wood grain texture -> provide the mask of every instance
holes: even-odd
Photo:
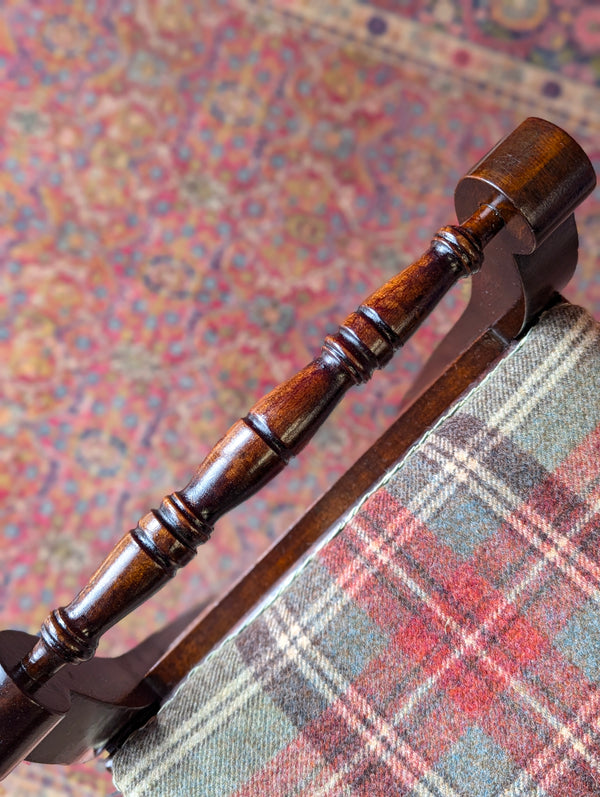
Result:
[[[120,541],[70,605],[54,610],[43,623],[39,640],[15,671],[14,677],[21,687],[33,692],[66,665],[91,659],[102,634],[156,591],[193,557],[198,546],[208,540],[217,519],[250,496],[276,475],[306,445],[349,388],[368,380],[375,369],[383,367],[459,278],[477,272],[483,260],[484,243],[504,226],[500,213],[485,206],[459,227],[445,227],[434,237],[429,252],[374,293],[343,322],[336,334],[326,337],[320,354],[297,374],[270,392],[224,435],[201,464],[191,481],[180,491],[165,498],[158,509],[145,515]]]
[[[528,120],[484,159],[459,185],[457,203],[460,225],[441,228],[423,257],[375,292],[325,340],[320,354],[301,371],[265,396],[219,440],[185,488],[165,498],[159,508],[148,513],[124,536],[72,602],[53,611],[42,625],[39,639],[19,661],[4,671],[4,717],[9,717],[11,702],[37,706],[33,712],[46,711],[40,700],[47,687],[65,667],[90,660],[103,633],[160,588],[193,557],[199,545],[207,541],[218,518],[259,489],[300,452],[350,387],[368,380],[376,368],[382,368],[459,278],[479,272],[487,248],[508,262],[509,291],[500,290],[506,330],[520,329],[533,306],[527,291],[535,288],[539,267],[547,265],[556,247],[570,250],[574,247],[572,210],[592,189],[596,180],[588,157],[566,133],[543,120]],[[46,734],[50,720],[37,730],[24,716],[16,739],[0,734],[0,774],[4,774]],[[481,345],[471,352],[488,363],[507,343],[508,338],[494,323],[499,317],[494,311],[491,331],[479,315],[475,324]],[[289,567],[304,544],[301,533],[275,553],[255,576],[265,589],[284,565]],[[414,422],[415,430],[433,421],[443,402],[440,394],[431,405],[426,402]],[[468,357],[446,384],[446,395],[453,395],[453,378],[462,391],[471,369]],[[247,585],[231,599],[245,605],[256,594]],[[169,681],[158,664],[152,676],[162,692]],[[561,271],[551,272],[546,288],[551,289],[564,278]],[[205,640],[215,638],[204,625]],[[246,607],[238,605],[230,620]]]

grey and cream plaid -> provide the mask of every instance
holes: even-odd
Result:
[[[168,797],[277,795],[407,795],[423,797],[559,797],[600,795],[600,554],[600,332],[586,312],[566,304],[550,310],[520,344],[406,456],[253,620],[200,664],[150,725],[132,737],[114,759],[115,782],[127,797]]]

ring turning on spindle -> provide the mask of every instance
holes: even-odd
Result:
[[[207,541],[217,519],[258,490],[300,452],[350,387],[369,379],[374,370],[383,367],[460,277],[476,274],[482,266],[485,248],[492,242],[510,258],[514,252],[531,252],[567,219],[575,206],[592,190],[595,178],[589,159],[568,135],[550,123],[529,119],[481,161],[459,185],[457,195],[458,226],[445,226],[434,236],[428,251],[418,260],[373,293],[343,323],[336,333],[326,337],[321,352],[304,368],[263,398],[217,442],[185,488],[165,498],[160,507],[144,515],[135,529],[124,535],[77,596],[66,606],[54,610],[44,624],[39,638],[0,684],[0,697],[7,696],[6,716],[13,705],[27,713],[29,704],[50,719],[38,727],[23,714],[18,748],[24,756],[46,733],[60,712],[39,707],[33,699],[63,666],[92,657],[101,636],[114,624],[158,590],[193,557],[199,545]],[[0,737],[0,776],[4,776],[17,761],[13,740]]]

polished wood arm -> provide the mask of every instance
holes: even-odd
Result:
[[[481,267],[484,246],[505,224],[498,209],[483,204],[461,227],[445,227],[434,237],[428,253],[378,290],[347,318],[336,333],[326,338],[320,354],[305,368],[261,399],[242,420],[238,421],[214,447],[185,488],[165,498],[158,509],[146,514],[134,529],[126,534],[70,605],[54,610],[43,624],[39,640],[12,675],[20,687],[34,692],[37,684],[46,683],[63,665],[91,658],[103,633],[157,590],[194,556],[197,548],[209,539],[216,520],[272,479],[304,447],[348,389],[369,379],[375,369],[383,367],[459,277],[474,273]]]
[[[124,536],[72,602],[53,611],[43,623],[37,643],[14,663],[3,656],[0,645],[0,762],[4,761],[0,774],[6,774],[62,717],[68,700],[49,689],[63,667],[92,658],[102,634],[160,588],[195,555],[197,548],[208,540],[217,519],[259,489],[300,452],[349,388],[368,380],[375,369],[383,367],[458,279],[479,272],[488,246],[513,263],[512,256],[529,255],[554,236],[561,225],[574,230],[571,214],[576,205],[592,190],[596,180],[588,158],[568,134],[543,120],[528,120],[481,161],[459,185],[457,203],[461,225],[441,228],[424,256],[374,293],[325,340],[320,354],[300,372],[268,394],[216,444],[185,488],[166,497],[158,508],[145,515],[134,529]],[[514,273],[526,282],[528,271],[520,266]],[[555,288],[560,277],[553,274],[547,285]],[[40,731],[35,730],[31,715],[36,715]],[[12,721],[12,733],[1,735]]]

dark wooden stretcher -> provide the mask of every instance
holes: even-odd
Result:
[[[369,297],[324,343],[321,353],[299,373],[267,395],[218,442],[185,488],[167,497],[124,536],[70,605],[54,610],[44,622],[38,637],[9,629],[0,633],[0,773],[3,778],[21,759],[50,763],[72,763],[100,750],[114,751],[133,730],[151,717],[186,674],[215,646],[339,518],[508,347],[554,301],[573,273],[577,258],[577,233],[573,211],[595,186],[595,175],[589,159],[574,140],[555,125],[539,119],[528,119],[484,158],[458,184],[455,199],[459,225],[441,228],[424,256]],[[388,431],[224,597],[199,612],[194,608],[166,630],[153,636],[129,653],[114,659],[92,658],[102,634],[162,586],[195,555],[198,546],[208,541],[216,519],[260,488],[298,454],[349,387],[368,380],[375,369],[383,367],[455,282],[465,276],[472,277],[472,297],[464,314],[430,360],[410,392],[404,412]]]

